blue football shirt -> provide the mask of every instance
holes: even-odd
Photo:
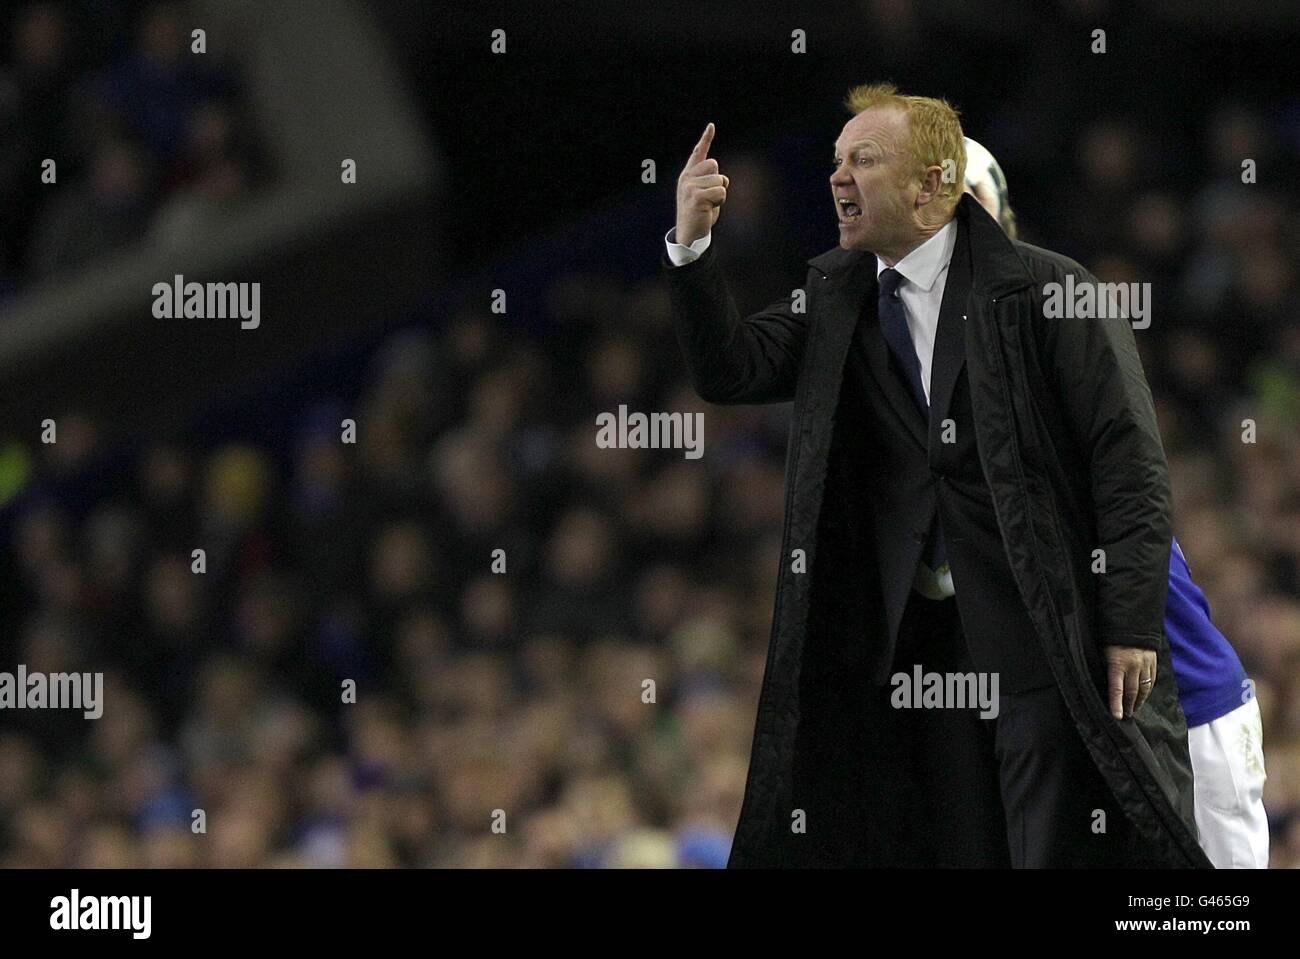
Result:
[[[1169,570],[1169,584],[1164,626],[1169,645],[1180,700],[1189,727],[1201,725],[1218,718],[1239,707],[1254,694],[1246,691],[1246,675],[1240,660],[1227,640],[1211,621],[1208,604],[1202,592],[1194,582],[1180,546],[1174,538],[1171,548]]]

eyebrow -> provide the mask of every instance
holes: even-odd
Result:
[[[877,146],[871,141],[867,140],[860,140],[850,144],[848,151],[849,153],[853,153],[860,148],[865,147],[873,147]],[[840,156],[838,150],[835,150],[834,155],[836,157]]]

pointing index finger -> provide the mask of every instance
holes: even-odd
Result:
[[[714,124],[710,121],[706,126],[702,135],[692,152],[688,164],[692,165],[701,161],[707,158],[715,130]]]

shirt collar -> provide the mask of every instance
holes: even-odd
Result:
[[[957,223],[954,217],[931,237],[910,252],[893,267],[907,281],[928,292],[933,286],[940,273],[949,265],[956,242]],[[877,276],[889,267],[878,256],[877,261]]]

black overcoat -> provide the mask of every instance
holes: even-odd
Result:
[[[1045,283],[1098,282],[1075,261],[1009,238],[970,196],[963,196],[955,215],[965,224],[973,272],[964,325],[965,362],[979,451],[1011,569],[1066,704],[1090,754],[1136,829],[1132,866],[1210,867],[1196,840],[1187,736],[1163,629],[1171,535],[1171,489],[1153,406],[1128,319],[1045,319]],[[871,525],[862,521],[869,489],[836,481],[836,423],[846,358],[863,304],[843,294],[845,277],[873,254],[836,248],[810,260],[805,288],[747,318],[740,317],[724,278],[722,251],[715,241],[696,261],[677,268],[661,256],[678,336],[696,390],[705,401],[724,404],[793,401],[786,469],[782,556],[769,649],[758,707],[747,783],[729,867],[861,865],[864,829],[924,829],[926,824],[871,821],[868,792],[891,785],[863,765],[864,696],[853,650],[882,641],[879,591],[861,588],[862,570],[873,569]],[[1157,649],[1158,677],[1149,699],[1131,720],[1115,721],[1105,703],[1102,643]],[[1105,573],[1092,573],[1096,548],[1105,550]],[[805,550],[806,573],[791,560],[796,549]]]

